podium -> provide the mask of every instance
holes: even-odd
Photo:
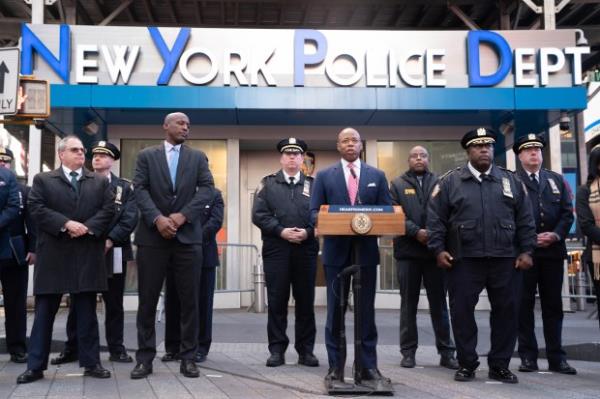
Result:
[[[343,282],[340,283],[341,290],[339,304],[341,317],[340,322],[339,350],[341,357],[338,373],[340,380],[326,381],[326,388],[329,395],[393,395],[393,387],[389,381],[362,381],[362,320],[360,312],[360,295],[361,285],[360,258],[362,237],[366,236],[403,235],[405,231],[405,216],[400,206],[354,205],[322,205],[317,218],[317,226],[319,235],[326,236],[350,236],[352,240],[352,253],[351,264],[337,275],[338,280],[352,277],[352,289],[354,293],[354,339],[355,349],[354,372],[354,383],[347,383],[344,377],[346,358],[346,345],[344,301],[345,295]]]

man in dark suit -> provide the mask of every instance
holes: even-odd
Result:
[[[197,294],[202,261],[202,227],[201,215],[205,204],[209,201],[214,184],[205,154],[184,144],[188,136],[190,124],[187,115],[178,112],[166,115],[163,125],[166,134],[165,141],[159,145],[144,149],[138,155],[133,183],[135,190],[135,197],[141,219],[136,231],[139,303],[137,316],[138,348],[136,355],[137,364],[131,373],[131,379],[143,378],[152,373],[152,362],[156,354],[155,314],[158,300],[167,272],[172,273],[181,306],[181,343],[178,354],[181,359],[180,371],[184,376],[194,378],[200,375],[194,360],[197,349],[198,325]]]
[[[134,360],[127,353],[123,343],[124,318],[123,299],[127,267],[127,262],[133,258],[130,236],[137,224],[137,210],[130,182],[111,173],[112,164],[120,158],[120,152],[114,144],[106,141],[99,141],[92,145],[92,165],[95,172],[108,178],[111,189],[115,197],[115,214],[110,224],[105,244],[105,258],[108,280],[108,290],[102,293],[105,306],[105,333],[110,355],[109,360],[124,363],[129,363]],[[71,305],[67,321],[67,339],[65,347],[58,357],[51,360],[51,364],[62,364],[77,360],[78,356],[77,322],[73,306]]]
[[[70,293],[77,320],[77,330],[80,366],[85,368],[84,375],[99,378],[110,378],[110,372],[101,366],[99,354],[99,340],[96,310],[96,294],[107,289],[107,280],[104,258],[105,236],[114,213],[114,198],[107,179],[84,169],[85,149],[81,141],[76,136],[67,136],[58,143],[58,155],[62,166],[53,171],[39,174],[35,176],[28,202],[32,216],[37,224],[38,238],[36,252],[37,256],[34,273],[35,316],[30,338],[30,345],[27,370],[17,378],[17,383],[27,383],[43,378],[43,372],[47,367],[54,320],[64,293]]]
[[[392,205],[387,181],[383,172],[362,162],[359,157],[362,149],[361,137],[354,128],[345,128],[338,134],[337,149],[342,157],[341,161],[319,172],[316,178],[310,204],[314,219],[322,206],[326,204],[349,205],[359,204],[368,205]],[[323,261],[327,284],[327,316],[325,336],[329,363],[329,371],[325,381],[340,380],[338,368],[341,362],[339,345],[340,313],[338,294],[340,290],[340,280],[336,277],[344,268],[350,265],[353,238],[349,237],[328,236],[324,238]],[[358,262],[361,266],[362,289],[361,294],[362,340],[362,380],[388,380],[378,371],[376,350],[377,338],[374,304],[379,251],[376,237],[360,237],[362,248]],[[345,278],[343,281],[346,304],[351,279]]]
[[[216,269],[219,264],[218,250],[216,236],[222,225],[224,214],[224,204],[221,192],[215,188],[212,197],[209,202],[204,205],[201,217],[203,228],[202,259],[202,268],[198,290],[198,317],[199,321],[198,332],[198,348],[196,353],[195,362],[200,363],[206,360],[212,341],[212,320],[214,291],[215,287]],[[178,356],[181,341],[180,316],[180,305],[173,275],[168,270],[166,280],[165,305],[166,322],[165,327],[165,348],[167,353],[163,357],[164,361],[175,360]]]
[[[418,338],[416,317],[422,282],[426,290],[437,349],[440,356],[440,365],[450,369],[458,369],[458,363],[454,356],[455,348],[450,332],[450,326],[446,296],[445,272],[437,267],[435,257],[427,248],[428,233],[426,229],[427,207],[432,191],[437,182],[437,177],[429,171],[429,154],[423,146],[415,146],[409,152],[408,162],[409,170],[391,182],[390,191],[394,203],[401,206],[405,214],[406,235],[394,237],[394,257],[396,261],[398,279],[400,286],[401,303],[400,310],[400,347],[402,358],[400,365],[407,368],[416,367],[415,355],[418,345]]]
[[[0,261],[0,280],[2,284],[5,314],[6,345],[12,362],[23,363],[27,362],[26,329],[26,323],[27,311],[26,306],[29,270],[29,265],[35,264],[35,227],[26,206],[29,190],[26,185],[17,182],[19,198],[19,211],[17,216],[8,226],[10,235],[9,244],[13,258]],[[0,166],[10,169],[12,160],[14,159],[12,151],[0,146]]]
[[[565,241],[574,220],[570,189],[561,174],[542,168],[543,157],[542,150],[545,145],[545,140],[542,135],[528,134],[517,139],[513,146],[514,153],[518,155],[522,168],[518,172],[528,191],[536,226],[537,238],[537,246],[533,253],[533,267],[523,272],[523,287],[519,315],[518,351],[522,362],[518,371],[525,372],[537,371],[538,346],[535,334],[534,312],[536,288],[539,292],[547,357],[550,370],[564,374],[576,374],[576,370],[567,363],[566,354],[562,347],[562,323],[563,319],[562,298],[562,290],[564,271],[564,260],[567,255]]]

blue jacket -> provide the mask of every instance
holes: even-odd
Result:
[[[350,205],[350,202],[341,162],[339,162],[319,172],[316,177],[310,203],[311,213],[315,223],[321,205]],[[362,205],[392,205],[391,199],[385,174],[380,170],[361,162],[358,197]],[[342,267],[348,263],[351,250],[352,236],[328,236],[324,238],[323,255],[323,265]],[[362,241],[360,264],[364,266],[376,266],[379,262],[379,251],[376,236],[360,237]]]
[[[0,259],[10,259],[13,257],[10,243],[10,225],[17,217],[20,211],[19,191],[15,175],[9,170],[4,168],[0,168]]]

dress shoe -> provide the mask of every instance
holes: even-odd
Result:
[[[125,352],[122,352],[118,353],[111,353],[109,357],[109,360],[114,362],[125,363],[129,363],[133,362],[133,358]]]
[[[61,351],[58,356],[52,359],[50,363],[53,365],[58,365],[77,361],[78,359],[78,354],[73,352],[67,351]]]
[[[84,372],[84,376],[87,376],[101,379],[110,378],[111,374],[109,370],[106,369],[99,363],[92,367],[85,367]]]
[[[14,353],[10,355],[10,361],[16,363],[26,363],[27,361],[27,354],[23,352],[19,353]]]
[[[198,378],[200,374],[200,373],[198,369],[194,360],[188,359],[181,359],[180,371],[182,375],[188,378]]]
[[[383,383],[390,384],[391,380],[383,376],[380,371],[376,368],[372,369],[363,369],[361,374],[362,380],[367,381],[382,381]]]
[[[338,368],[331,367],[333,368],[329,368],[328,373],[325,378],[325,382],[327,383],[336,380],[341,381],[341,380]]]
[[[415,355],[413,354],[406,354],[408,355],[403,355],[403,357],[400,363],[400,366],[406,368],[413,368],[416,366]]]
[[[549,370],[555,372],[563,374],[572,375],[576,375],[577,373],[576,369],[572,367],[564,360],[563,360],[558,364],[554,365],[550,365]]]
[[[130,375],[131,380],[132,379],[141,379],[146,377],[151,374],[152,374],[153,370],[151,364],[137,363],[137,364],[132,371]]]
[[[465,382],[474,380],[476,375],[475,370],[473,369],[468,368],[464,367],[459,367],[455,374],[454,380],[456,381]]]
[[[522,359],[521,364],[518,369],[519,372],[534,372],[539,370],[538,366],[536,361],[531,359]]]
[[[508,368],[500,367],[490,367],[488,375],[489,378],[495,380],[500,381],[504,383],[511,383],[513,384],[518,383],[518,379],[516,375],[511,372]]]
[[[457,370],[459,369],[459,365],[457,359],[452,355],[442,355],[440,359],[440,366],[453,370]]]
[[[282,365],[285,363],[285,359],[283,354],[275,352],[270,355],[266,362],[266,367],[277,367]]]
[[[180,360],[180,358],[178,354],[171,352],[166,352],[165,355],[162,356],[161,359],[162,362],[170,362]]]
[[[44,378],[44,376],[43,371],[26,370],[25,372],[18,376],[16,380],[17,384],[21,384],[30,383]]]
[[[317,358],[312,353],[308,353],[303,355],[299,355],[298,362],[298,364],[303,365],[309,367],[317,367],[319,366],[319,362]]]
[[[197,351],[195,358],[195,362],[197,363],[201,363],[205,362],[207,358],[207,354],[202,353],[198,352]]]

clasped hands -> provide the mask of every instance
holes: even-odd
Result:
[[[169,217],[161,215],[157,217],[155,224],[159,232],[163,238],[168,239],[172,239],[176,236],[177,231],[182,225],[186,223],[187,219],[182,213],[173,213],[168,216]]]
[[[302,229],[295,227],[291,228],[284,228],[280,235],[283,239],[295,244],[299,244],[303,241],[307,239],[308,235],[306,229]]]

